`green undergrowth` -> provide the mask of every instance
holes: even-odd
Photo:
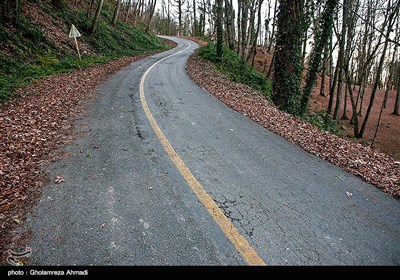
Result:
[[[341,125],[336,121],[328,114],[324,111],[320,110],[316,110],[318,111],[310,112],[302,117],[303,119],[317,127],[322,130],[337,135],[341,137],[343,136],[343,132],[346,128],[345,126]]]
[[[81,52],[82,57],[81,61],[71,47],[57,44],[48,37],[44,31],[44,23],[35,22],[21,14],[18,18],[18,24],[13,27],[0,21],[0,39],[2,47],[0,54],[0,104],[16,97],[15,90],[20,87],[28,84],[34,80],[95,65],[101,63],[105,63],[122,57],[152,52],[167,48],[162,40],[153,35],[149,35],[140,28],[120,21],[113,27],[111,23],[113,7],[109,3],[104,4],[102,15],[93,34],[89,34],[90,27],[92,22],[92,16],[88,18],[85,10],[72,11],[65,3],[59,11],[54,10],[49,3],[37,1],[37,7],[50,17],[55,27],[68,35],[68,31],[65,27],[70,27],[73,23],[83,36],[78,38],[79,42],[87,44],[91,50],[89,53]]]
[[[251,68],[249,64],[240,59],[236,52],[232,51],[228,47],[224,46],[224,52],[222,61],[217,58],[215,45],[213,43],[209,43],[209,44],[199,49],[198,52],[201,57],[212,62],[216,65],[217,69],[227,76],[230,80],[248,85],[254,89],[261,91],[265,97],[270,98],[272,87],[271,81],[263,76],[263,74]]]

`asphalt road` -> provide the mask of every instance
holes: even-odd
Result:
[[[50,168],[51,177],[62,176],[66,181],[60,184],[49,183],[45,188],[40,202],[28,220],[28,227],[33,233],[30,244],[33,249],[31,265],[245,265],[246,261],[218,225],[184,179],[161,145],[144,111],[139,90],[140,81],[146,70],[162,58],[172,55],[155,65],[148,73],[143,88],[148,107],[165,136],[192,174],[258,255],[268,265],[400,265],[400,208],[399,202],[359,179],[293,145],[224,105],[189,79],[185,71],[186,60],[198,45],[187,40],[175,38],[178,48],[134,63],[118,72],[98,89],[98,97],[90,106],[86,115],[79,120],[76,126],[81,136],[67,149],[71,156],[54,163]]]

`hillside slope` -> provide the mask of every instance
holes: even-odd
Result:
[[[400,133],[400,127],[399,116],[392,115],[396,96],[396,90],[390,90],[387,99],[387,108],[383,111],[378,133],[374,146],[383,152],[393,156],[397,159],[400,159],[400,139],[398,136]],[[339,122],[344,129],[342,133],[343,138],[358,142],[369,146],[373,139],[380,112],[385,93],[383,89],[378,89],[375,100],[363,139],[353,139],[353,127],[350,123],[350,119],[340,119]],[[325,80],[325,96],[320,96],[320,91],[322,79],[319,74],[310,101],[310,110],[314,112],[315,120],[319,119],[318,113],[326,111],[329,99],[329,87],[330,79],[328,75]],[[269,71],[272,59],[272,54],[259,47],[256,59],[255,68],[265,74]],[[363,104],[363,112],[366,112],[371,93],[371,88],[367,86]],[[352,116],[351,102],[349,96],[347,99],[347,114],[348,118]],[[358,93],[358,86],[354,86],[355,92]],[[337,99],[334,98],[334,105]]]
[[[51,1],[23,1],[16,24],[7,23],[3,17],[0,22],[0,103],[7,101],[15,94],[15,89],[36,79],[49,76],[57,73],[68,72],[72,70],[116,59],[120,57],[138,54],[165,48],[163,42],[157,37],[146,34],[143,30],[125,22],[119,21],[113,27],[111,20],[114,7],[106,0],[94,33],[89,36],[89,31],[91,26],[95,7],[92,7],[91,15],[87,16],[89,8],[86,3],[76,5],[72,1],[64,1],[59,9],[52,8]],[[78,40],[82,60],[78,60],[74,39],[67,36],[72,23],[75,25],[82,35]]]

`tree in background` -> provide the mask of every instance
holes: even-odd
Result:
[[[99,0],[95,15],[93,19],[92,24],[90,30],[89,34],[90,33],[91,35],[94,31],[97,25],[98,20],[101,12],[104,1],[105,0]]]
[[[183,11],[182,13],[182,8],[185,2],[185,0],[174,0],[176,6],[178,10],[178,34],[176,35],[181,36],[182,34],[182,17]]]
[[[118,19],[121,3],[121,0],[117,0],[116,3],[116,7],[114,11],[113,19],[112,20],[112,24],[115,25]]]
[[[234,42],[235,34],[235,28],[234,24],[235,14],[233,8],[233,4],[232,0],[225,0],[225,21],[226,31],[226,35],[228,46],[231,50],[234,50],[235,46],[235,40]]]
[[[311,55],[310,64],[307,73],[306,84],[303,90],[300,106],[299,112],[302,116],[306,112],[311,94],[314,86],[317,79],[317,75],[320,70],[321,62],[322,55],[328,44],[332,31],[334,16],[334,12],[338,4],[338,0],[328,0],[325,8],[322,14],[321,19],[321,26],[317,30],[316,41],[316,45]]]
[[[394,27],[395,20],[398,16],[400,7],[400,0],[398,0],[393,3],[390,1],[387,7],[387,16],[385,21],[387,21],[387,25],[384,44],[381,56],[379,60],[378,66],[376,72],[375,80],[373,86],[369,104],[367,110],[366,114],[362,123],[360,131],[356,137],[358,138],[362,138],[365,131],[368,120],[372,107],[374,103],[376,92],[380,83],[382,72],[384,62],[386,53],[390,38],[390,34],[393,30],[393,25]]]

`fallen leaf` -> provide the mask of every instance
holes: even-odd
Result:
[[[66,181],[65,180],[65,179],[60,176],[56,176],[55,180],[53,181],[57,184],[58,184]]]
[[[8,265],[9,263],[12,266],[24,266],[24,263],[20,260],[15,259],[17,258],[7,258]]]
[[[12,221],[15,223],[19,225],[21,224],[21,221],[18,219],[16,218]]]
[[[100,224],[99,229],[103,229],[105,227],[105,223],[101,223],[103,224]]]

